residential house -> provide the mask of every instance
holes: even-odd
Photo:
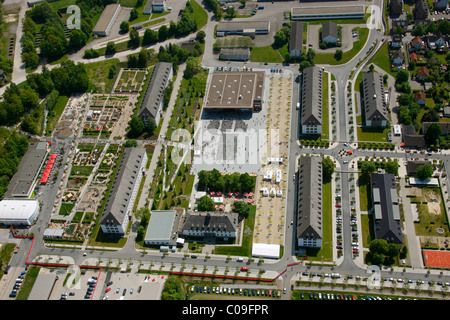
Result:
[[[409,160],[411,161],[407,161],[406,169],[408,177],[409,176],[415,176],[419,167],[426,164],[432,164],[431,161],[425,160]]]
[[[297,21],[292,24],[289,42],[289,52],[292,58],[300,58],[303,48],[303,22],[302,22]]]
[[[417,54],[414,52],[410,54],[409,57],[410,62],[415,61],[413,62],[417,62],[418,61]]]
[[[363,73],[363,86],[365,113],[365,125],[368,127],[386,127],[388,120],[387,109],[387,105],[385,99],[384,89],[383,78],[381,74],[376,72]]]
[[[338,40],[338,28],[337,24],[329,20],[330,21],[328,21],[322,25],[322,42],[326,43],[327,45],[330,44],[336,44]]]
[[[315,156],[300,157],[300,162],[298,182],[297,201],[297,221],[296,225],[297,231],[297,239],[299,247],[307,247],[320,248],[322,244],[323,233],[322,207],[323,202],[322,189],[322,158]]]
[[[421,67],[419,67],[417,72],[416,75],[416,80],[420,81],[424,81],[428,76],[429,78],[429,71],[427,67],[423,66]]]
[[[322,68],[312,66],[304,69],[302,77],[301,110],[301,129],[302,134],[313,135],[322,134],[322,95],[322,78],[323,72]]]
[[[450,117],[450,107],[444,107],[443,110],[443,116],[446,117]]]
[[[412,125],[402,125],[402,133],[403,144],[405,148],[420,149],[422,149],[426,147],[426,143],[424,135],[418,135],[414,126]]]
[[[428,16],[428,3],[424,0],[417,0],[415,4],[415,7],[413,11],[415,20],[416,22],[426,20]]]
[[[417,52],[425,49],[425,43],[422,39],[421,37],[417,36],[411,41],[410,46],[410,51],[415,52]]]
[[[428,36],[427,39],[427,43],[429,48],[433,50],[437,50],[440,51],[447,49],[448,47],[446,39],[444,35],[438,32],[436,34]]]
[[[435,0],[434,3],[434,9],[436,10],[443,11],[447,9],[448,5],[448,0]]]
[[[384,239],[390,243],[403,244],[400,214],[399,203],[394,174],[384,174],[372,173],[370,181],[372,201],[372,208],[374,215],[374,231],[376,239]]]
[[[403,65],[404,61],[403,52],[401,51],[396,51],[392,53],[391,54],[391,60],[394,67],[399,67]]]
[[[401,15],[403,11],[403,1],[401,0],[391,0],[389,4],[389,11],[391,15]]]
[[[421,106],[425,106],[426,102],[426,96],[424,92],[422,91],[418,91],[414,93],[414,102]]]
[[[450,122],[423,122],[422,125],[422,132],[425,133],[426,133],[428,126],[433,123],[438,123],[440,126],[442,130],[441,136],[442,135],[450,135]]]
[[[392,49],[400,49],[402,46],[402,36],[398,34],[394,34],[390,43],[391,50]]]

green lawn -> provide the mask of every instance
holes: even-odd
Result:
[[[388,127],[384,128],[366,128],[358,127],[357,130],[358,141],[363,142],[388,142],[387,137],[387,133],[389,129]]]
[[[256,206],[252,205],[250,208],[250,212],[248,218],[245,219],[244,226],[244,230],[250,229],[252,232],[243,232],[242,246],[236,247],[238,246],[216,246],[214,250],[214,254],[229,255],[242,256],[246,256],[251,257],[252,246],[254,225],[256,213]]]
[[[373,58],[369,61],[368,65],[372,64],[372,63],[376,65],[394,77],[396,76],[396,72],[391,69],[391,65],[389,53],[388,43],[386,41],[380,48]]]
[[[46,133],[51,133],[54,129],[56,126],[63,111],[69,99],[69,97],[60,95],[57,100],[56,104],[53,109],[54,110],[50,111],[47,117],[47,122]]]
[[[118,65],[120,63],[119,59],[115,58],[114,59],[110,59],[103,61],[85,64],[88,76],[91,81],[92,85],[92,89],[97,92],[110,93],[116,77],[120,68]],[[110,68],[114,65],[117,71],[116,76],[112,79],[108,78]]]
[[[355,41],[353,45],[352,49],[344,52],[343,53],[342,59],[338,61],[334,58],[335,53],[316,53],[314,60],[314,64],[322,64],[337,65],[344,64],[348,62],[356,56],[364,46],[367,40],[369,33],[369,28],[356,28],[359,33],[359,40]]]
[[[265,47],[255,47],[251,49],[251,61],[254,62],[259,62],[278,63],[282,63],[284,59],[283,58],[278,51],[279,50],[275,50],[272,46],[269,46]]]

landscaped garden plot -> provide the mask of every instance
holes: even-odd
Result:
[[[115,88],[115,92],[139,92],[141,89],[144,82],[145,77],[148,71],[144,69],[121,69],[121,75],[119,79]]]

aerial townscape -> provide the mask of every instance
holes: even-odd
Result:
[[[450,300],[450,176],[450,9],[448,0],[85,0],[2,0],[0,10],[0,300],[77,300],[87,304],[94,300],[178,300],[188,308],[168,310],[178,316],[190,314],[269,314],[273,301],[344,300]],[[241,304],[225,310],[197,309],[201,300],[238,300]]]

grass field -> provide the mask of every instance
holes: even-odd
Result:
[[[271,46],[266,46],[268,47],[255,47],[251,49],[251,61],[254,62],[261,62],[276,63],[280,63],[284,60],[280,53]]]
[[[50,134],[53,131],[57,124],[61,115],[62,114],[67,103],[69,99],[69,97],[60,95],[57,100],[56,104],[53,109],[54,110],[50,111],[47,117],[47,124],[46,133]]]
[[[389,53],[388,43],[386,42],[381,46],[379,50],[375,55],[369,62],[368,65],[372,63],[376,65],[394,77],[396,76],[396,72],[391,70],[391,65]]]

